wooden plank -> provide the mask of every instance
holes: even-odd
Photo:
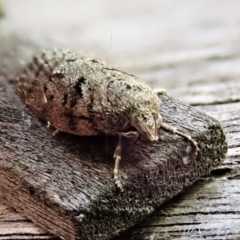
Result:
[[[162,206],[151,216],[147,218],[139,225],[121,235],[119,239],[157,239],[161,238],[182,239],[197,239],[201,238],[208,239],[239,239],[240,236],[239,225],[240,220],[239,215],[240,209],[239,176],[240,168],[239,164],[240,148],[239,149],[240,118],[239,114],[240,108],[240,103],[229,103],[229,104],[198,106],[198,108],[221,120],[222,125],[228,141],[228,156],[224,161],[221,167],[218,168],[200,180],[193,186],[185,190],[175,198]]]
[[[166,88],[172,96],[181,100],[195,105],[210,104],[210,106],[197,107],[200,111],[204,111],[217,119],[221,120],[224,130],[227,135],[230,156],[224,161],[223,166],[232,170],[220,170],[219,178],[226,179],[229,183],[236,178],[239,171],[239,146],[239,121],[237,116],[239,103],[238,85],[239,81],[239,11],[240,1],[219,0],[210,2],[206,0],[195,2],[187,0],[171,1],[144,1],[136,5],[134,1],[129,1],[125,4],[120,3],[112,4],[107,1],[99,1],[97,7],[95,1],[88,1],[86,6],[79,1],[80,6],[67,3],[67,12],[65,2],[42,1],[39,8],[36,1],[32,4],[8,0],[2,3],[10,3],[5,9],[10,21],[0,23],[0,35],[7,35],[14,30],[19,32],[23,36],[27,34],[33,39],[36,46],[40,43],[57,45],[58,43],[90,51],[111,60],[129,71],[146,80],[153,86]],[[239,202],[240,197],[237,189],[238,181],[233,181],[233,186],[236,191],[225,195],[227,202],[221,206],[226,209],[217,216],[216,227],[211,227],[217,213],[215,204],[218,198],[212,197],[211,205],[208,205],[210,188],[201,188],[201,182],[196,183],[187,194],[184,201],[190,201],[189,205],[179,217],[174,226],[179,226],[178,236],[187,239],[194,238],[195,221],[184,226],[187,231],[181,231],[181,227],[188,218],[192,219],[191,211],[198,217],[199,223],[205,223],[209,227],[201,230],[195,238],[220,239],[239,239],[238,231],[231,224],[231,217],[238,214],[238,206],[233,211],[233,216],[227,209]],[[213,176],[209,176],[217,185],[213,190],[217,195],[222,192],[228,192],[231,185],[224,184]],[[196,197],[195,188],[201,195],[201,204],[208,206],[204,214],[198,214],[193,201]],[[13,36],[9,42],[19,43],[23,48],[26,54],[30,55],[29,48],[32,44],[18,39],[16,42]],[[169,202],[174,206],[168,211],[174,211],[181,207],[182,194],[180,200]],[[156,214],[152,226],[161,225],[162,217]],[[135,231],[142,232],[148,228],[138,226]],[[25,235],[18,235],[19,239],[23,239]],[[52,9],[48,15],[45,9]],[[152,237],[157,232],[153,228]],[[202,211],[200,203],[197,210]],[[11,47],[8,51],[15,54]],[[19,12],[28,12],[28,14],[19,14]],[[60,14],[63,8],[65,14]],[[12,221],[6,219],[6,224]],[[173,235],[169,232],[169,239]],[[151,226],[150,220],[147,227]],[[172,230],[170,225],[167,230]],[[40,8],[44,5],[48,8]],[[156,223],[158,217],[160,222]],[[75,14],[72,8],[76,9]],[[155,239],[160,235],[156,234]],[[22,228],[18,228],[19,233]],[[10,69],[9,74],[13,73]]]
[[[46,231],[39,227],[33,224],[30,220],[18,213],[11,207],[1,204],[0,205],[0,238],[1,240],[16,239],[24,239],[28,240],[33,239],[58,239]]]
[[[117,194],[112,177],[113,162],[112,157],[117,141],[114,137],[107,136],[91,137],[80,137],[62,133],[54,138],[51,134],[54,130],[46,128],[46,123],[42,123],[37,120],[16,94],[13,86],[6,82],[6,79],[2,78],[1,82],[0,123],[1,139],[0,163],[1,199],[22,212],[40,226],[59,236],[69,239],[107,239],[137,223],[152,212],[165,201],[173,197],[206,173],[213,167],[218,165],[224,157],[227,149],[225,137],[218,122],[212,118],[168,96],[161,96],[163,103],[161,114],[166,122],[191,135],[198,142],[201,152],[195,160],[191,158],[192,145],[182,138],[160,130],[160,139],[155,145],[149,145],[139,142],[124,141],[123,160],[121,164],[121,176],[125,190],[123,194]],[[17,59],[24,59],[24,55],[16,45],[14,57],[3,50],[4,60],[0,63],[10,67],[13,73],[19,68]]]

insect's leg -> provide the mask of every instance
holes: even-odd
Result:
[[[43,90],[43,101],[45,105],[47,102],[48,102],[46,96],[45,92]]]
[[[193,156],[195,158],[200,150],[199,149],[196,141],[191,138],[191,136],[184,133],[178,130],[174,127],[170,125],[165,123],[161,123],[160,129],[161,128],[168,131],[174,133],[172,134],[176,134],[185,138],[189,141],[191,142],[191,143],[194,147],[195,148]]]
[[[60,131],[61,130],[56,129],[52,134],[52,136],[56,136]]]
[[[167,91],[164,89],[158,88],[160,89],[154,89],[153,91],[158,95],[164,94],[167,95]]]
[[[131,139],[133,141],[137,140],[140,134],[139,132],[135,131],[130,131],[128,132],[119,132],[115,133],[119,136],[121,136]]]
[[[52,133],[52,137],[53,136],[57,135],[60,131],[60,130],[56,128],[56,130]],[[47,121],[47,128],[50,128],[51,126],[51,125],[50,121]]]
[[[120,134],[119,137],[118,143],[115,150],[114,154],[113,158],[114,156],[115,161],[113,173],[114,180],[115,184],[120,191],[123,192],[123,188],[118,176],[119,164],[119,163],[121,159],[122,143],[122,137]]]
[[[135,131],[130,131],[128,132],[118,132],[117,134],[119,138],[118,143],[115,150],[114,155],[115,162],[113,172],[114,180],[115,184],[120,191],[123,192],[123,188],[120,180],[119,179],[118,174],[119,168],[119,164],[121,159],[122,143],[122,137],[125,137],[130,139],[134,141],[135,140],[139,137],[139,132]]]

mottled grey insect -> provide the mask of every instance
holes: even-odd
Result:
[[[26,103],[33,112],[39,117],[45,120],[60,131],[67,132],[72,134],[85,136],[102,134],[117,135],[119,140],[114,153],[115,164],[113,172],[114,177],[114,181],[119,190],[124,191],[118,176],[119,163],[121,159],[122,141],[122,137],[128,138],[134,141],[138,139],[144,139],[153,142],[158,140],[158,128],[162,128],[176,134],[188,139],[194,147],[194,157],[199,150],[196,142],[189,136],[179,131],[173,127],[163,122],[160,112],[161,101],[157,94],[166,93],[163,89],[154,92],[147,84],[136,77],[103,61],[88,57],[79,56],[69,51],[48,49],[34,56],[32,60],[22,74],[18,79],[18,89],[23,93]]]

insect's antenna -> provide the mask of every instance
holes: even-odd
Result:
[[[110,34],[110,39],[108,53],[107,60],[110,61],[110,57],[112,46],[112,28]]]
[[[195,150],[194,151],[193,157],[195,158],[200,150],[199,149],[196,141],[191,138],[191,136],[184,133],[178,130],[174,127],[170,125],[165,123],[161,123],[160,129],[161,128],[174,134],[176,134],[183,137],[184,138],[185,138],[189,141],[190,141],[192,145],[193,145]]]

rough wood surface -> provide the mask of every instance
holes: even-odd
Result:
[[[0,238],[1,240],[14,239],[23,239],[27,240],[36,239],[49,239],[53,240],[56,239],[60,239],[56,237],[55,237],[48,232],[44,230],[38,226],[35,225],[28,219],[21,214],[16,212],[12,207],[2,204],[0,204]]]
[[[6,35],[13,30],[25,34],[31,32],[30,37],[38,44],[58,44],[71,46],[93,52],[111,61],[144,79],[148,80],[152,86],[166,88],[171,95],[183,101],[193,104],[198,109],[220,120],[227,136],[229,149],[228,156],[220,170],[216,171],[205,180],[201,180],[168,204],[163,206],[153,215],[126,235],[121,235],[120,239],[134,239],[138,238],[143,239],[196,239],[240,239],[238,216],[240,209],[239,201],[240,197],[238,189],[239,179],[239,134],[240,130],[239,109],[239,92],[240,62],[239,1],[229,1],[225,0],[192,2],[188,0],[172,1],[145,1],[137,5],[132,0],[125,4],[115,3],[114,5],[107,1],[99,1],[97,6],[90,0],[85,6],[79,1],[81,7],[77,8],[73,3],[66,12],[66,5],[50,1],[47,9],[54,9],[50,14],[39,12],[40,8],[35,3],[27,4],[22,1],[16,6],[17,2],[8,0],[9,5],[6,12],[10,19],[5,22],[0,22],[2,34]],[[15,222],[15,229],[22,230],[16,225],[21,221],[4,218],[5,227]],[[26,219],[26,232],[33,232],[34,224],[30,227],[29,223]],[[22,44],[25,54],[29,53],[29,46]],[[24,239],[23,234],[19,234],[18,239]],[[27,11],[26,15],[17,13]],[[7,239],[3,233],[1,239]],[[39,236],[35,233],[32,238]],[[45,21],[41,20],[44,14]],[[52,13],[57,11],[56,16]],[[16,18],[14,22],[12,16]],[[74,12],[73,8],[78,10]]]
[[[221,104],[204,106],[198,106],[197,108],[205,111],[221,120],[222,125],[227,135],[229,151],[228,149],[228,156],[225,160],[222,166],[211,172],[211,175],[200,180],[192,187],[186,190],[175,198],[164,205],[151,216],[144,220],[140,225],[125,233],[119,239],[200,239],[239,239],[240,235],[239,227],[240,222],[239,211],[240,213],[239,192],[239,181],[240,177],[239,160],[240,148],[239,144],[240,120],[240,103]]]
[[[212,118],[168,96],[161,96],[163,103],[161,114],[166,122],[191,135],[199,145],[200,153],[196,158],[192,158],[193,146],[184,138],[159,130],[160,141],[153,145],[146,145],[140,142],[124,141],[121,165],[124,190],[123,194],[118,195],[112,178],[113,165],[112,156],[117,142],[115,138],[108,136],[80,137],[62,133],[55,137],[51,134],[54,130],[46,128],[46,124],[38,121],[17,95],[14,86],[8,83],[5,78],[1,82],[0,125],[1,140],[0,155],[0,191],[2,200],[21,211],[36,223],[53,233],[67,239],[107,239],[132,226],[140,221],[152,212],[165,201],[173,197],[202,176],[208,173],[211,168],[218,166],[226,155],[227,147],[224,134],[219,123]],[[25,59],[16,45],[14,56],[16,64],[6,49],[1,52],[8,72],[7,66],[18,69],[18,59]]]

